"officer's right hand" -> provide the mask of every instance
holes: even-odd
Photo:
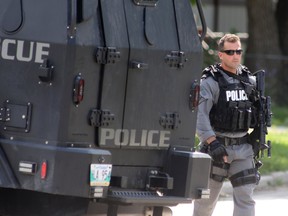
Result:
[[[206,153],[207,154],[209,150],[209,148],[208,144],[201,144],[200,147],[199,151],[202,153]]]
[[[227,152],[224,145],[222,144],[216,139],[217,140],[212,141],[209,145],[209,154],[215,162],[222,163],[224,163],[224,156],[228,156]]]

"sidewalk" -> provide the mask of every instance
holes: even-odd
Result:
[[[287,205],[286,205],[288,198],[287,192],[288,184],[288,171],[284,172],[275,172],[268,175],[262,176],[259,184],[256,189],[254,196],[256,203],[257,201],[256,210],[256,216],[261,216],[274,215],[276,208],[278,212],[284,212],[285,216],[287,215]],[[229,181],[224,183],[219,201],[217,203],[213,216],[231,216],[233,211],[233,206],[234,206],[232,198],[232,187]],[[173,216],[188,216],[192,215],[193,209],[193,204],[181,204],[171,207],[173,212]]]
[[[261,176],[261,179],[259,184],[256,188],[255,191],[265,190],[270,188],[274,188],[279,186],[288,185],[288,171],[284,171],[286,172],[275,172],[268,175]],[[233,192],[231,183],[229,181],[225,181],[221,193],[221,197],[226,197],[232,195]]]

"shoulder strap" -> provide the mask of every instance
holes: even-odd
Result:
[[[205,79],[210,76],[216,81],[218,81],[219,74],[220,75],[221,75],[218,70],[216,65],[211,65],[207,67],[202,71],[202,75],[201,79]]]
[[[218,82],[220,76],[221,78],[222,76],[222,74],[218,71],[220,70],[224,73],[231,77],[232,77],[242,82],[246,83],[250,83],[248,76],[250,73],[250,72],[247,67],[242,65],[239,67],[241,67],[240,69],[242,73],[238,75],[231,73],[225,71],[220,69],[218,66],[219,65],[209,65],[211,66],[207,67],[203,70],[201,79],[204,79],[210,76],[212,76],[214,80]]]
[[[248,76],[248,75],[250,72],[247,67],[241,65],[241,70],[242,74],[237,75],[232,73],[227,72],[223,70],[220,70],[229,76],[234,78],[242,82],[246,83],[250,83]]]
[[[223,72],[229,76],[234,78],[240,81],[248,83],[246,82],[249,82],[249,79],[246,77],[239,75],[238,75],[224,71]]]

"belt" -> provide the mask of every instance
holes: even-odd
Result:
[[[238,145],[246,143],[248,143],[248,136],[243,136],[245,137],[235,138],[221,137],[217,137],[217,139],[220,143],[226,145],[224,146],[233,145]]]

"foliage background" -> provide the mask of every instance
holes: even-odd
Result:
[[[271,96],[275,105],[282,106],[288,106],[288,98],[285,93],[288,92],[288,42],[288,15],[287,11],[288,5],[288,0],[246,0],[245,3],[248,16],[248,24],[247,22],[248,30],[247,49],[245,50],[244,63],[251,71],[256,71],[263,68],[266,72],[267,81],[266,84],[266,93]],[[207,45],[205,49],[205,65],[213,63],[217,60],[214,53],[216,41],[210,38],[206,38],[205,41]],[[194,6],[197,0],[190,0]],[[218,2],[217,4],[221,3],[221,0],[211,1],[212,2]],[[230,32],[234,34],[238,32]]]

